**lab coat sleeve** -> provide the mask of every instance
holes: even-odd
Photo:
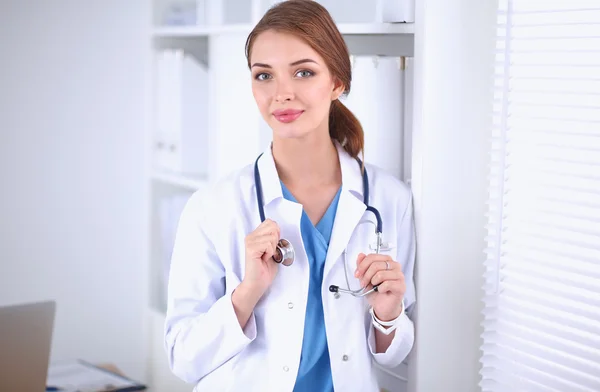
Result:
[[[233,307],[231,295],[233,290],[225,290],[225,269],[207,233],[219,233],[218,229],[214,227],[209,231],[208,225],[214,225],[207,218],[206,208],[213,208],[201,202],[200,196],[197,192],[190,199],[181,214],[171,261],[168,291],[168,304],[165,325],[165,347],[170,367],[174,374],[188,383],[196,383],[239,353],[252,341],[256,338],[256,324],[253,312],[243,331],[238,321]]]
[[[406,310],[399,320],[394,337],[388,349],[383,353],[376,353],[375,334],[375,328],[371,325],[369,330],[368,343],[370,351],[375,361],[382,366],[389,368],[394,368],[400,365],[408,355],[412,349],[414,342],[414,325],[409,316],[412,306],[416,300],[414,280],[414,270],[416,243],[415,242],[415,232],[412,201],[412,196],[409,196],[407,205],[400,206],[398,220],[399,224],[397,241],[398,247],[398,252],[396,261],[402,264],[406,285],[406,291],[404,297]],[[369,314],[369,320],[372,320]]]

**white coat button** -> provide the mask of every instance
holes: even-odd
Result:
[[[284,366],[283,369],[286,373],[287,372],[289,371],[289,367],[288,366]]]
[[[344,361],[348,361],[349,358],[348,355],[343,355],[342,360]]]
[[[295,306],[294,305],[293,302],[289,302],[288,304],[288,308],[291,309]]]

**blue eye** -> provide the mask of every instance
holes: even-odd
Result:
[[[309,77],[314,75],[315,74],[311,71],[307,70],[300,70],[302,71],[298,71],[296,75],[302,78],[304,78]]]
[[[268,79],[271,76],[266,73],[260,73],[255,76],[255,78],[256,80],[263,81]]]

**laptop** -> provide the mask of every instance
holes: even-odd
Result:
[[[44,302],[29,303],[0,307],[0,391],[21,392],[45,392],[49,364],[56,306],[55,301],[42,301]]]

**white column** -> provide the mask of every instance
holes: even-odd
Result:
[[[417,233],[417,339],[410,363],[409,376],[409,391],[457,391],[466,392],[478,390],[480,334],[484,237],[484,223],[488,141],[491,127],[491,103],[496,1],[455,0],[417,0],[415,43],[415,98],[412,171]]]

